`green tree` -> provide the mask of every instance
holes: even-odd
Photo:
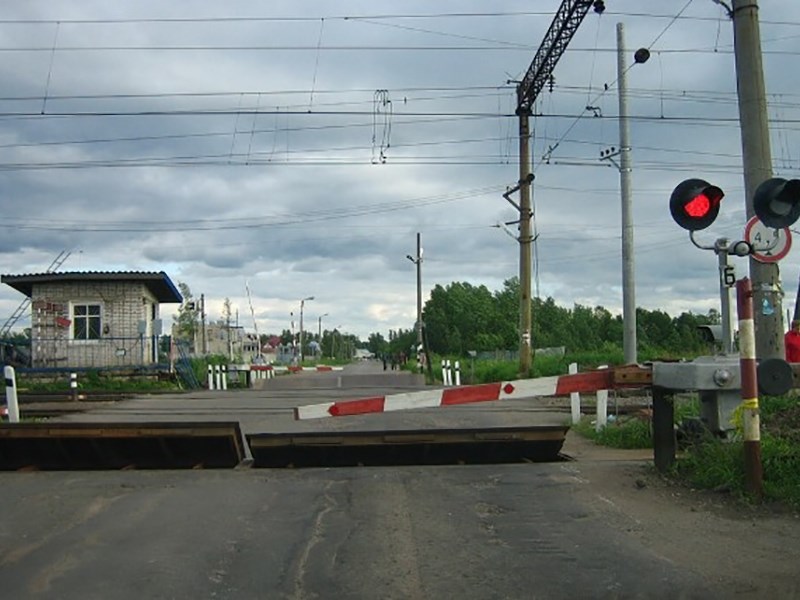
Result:
[[[428,347],[434,352],[442,354],[464,354],[468,350],[484,350],[493,349],[502,338],[502,334],[497,330],[498,316],[495,299],[491,292],[483,285],[477,287],[465,282],[455,282],[444,288],[438,284],[433,290],[423,312],[423,320],[426,324]]]
[[[493,349],[517,350],[520,342],[519,332],[520,288],[518,276],[504,281],[503,289],[495,293],[495,333],[499,338]],[[532,339],[537,339],[534,323],[532,334]]]
[[[572,311],[572,325],[570,333],[570,344],[571,348],[584,350],[595,349],[600,347],[603,341],[600,335],[600,321],[595,318],[595,311],[591,308],[575,304]]]
[[[194,300],[192,293],[188,285],[182,282],[178,282],[179,291],[183,297],[183,301],[179,307],[176,322],[176,329],[178,337],[193,343],[199,330],[200,308]]]
[[[371,333],[368,338],[367,343],[367,349],[376,356],[388,351],[389,345],[388,343],[380,333]]]

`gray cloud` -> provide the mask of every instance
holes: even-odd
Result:
[[[501,194],[518,179],[514,90],[505,83],[525,72],[559,3],[502,2],[492,12],[540,11],[548,14],[485,17],[340,19],[345,16],[487,12],[483,2],[460,2],[457,12],[415,1],[368,6],[356,2],[324,3],[241,3],[231,7],[196,0],[178,5],[150,2],[28,2],[3,8],[0,47],[15,50],[0,66],[4,87],[0,109],[0,273],[41,272],[62,249],[73,251],[64,268],[162,270],[206,297],[212,318],[229,296],[249,328],[251,300],[261,333],[286,328],[302,297],[316,296],[307,306],[309,320],[328,312],[323,324],[360,334],[414,326],[416,293],[414,266],[405,257],[416,252],[416,233],[423,235],[423,289],[462,280],[496,289],[518,272],[518,245],[497,224],[518,218]],[[601,18],[590,13],[556,69],[553,93],[545,90],[535,108],[533,152],[537,240],[535,290],[563,304],[600,304],[616,312],[621,308],[619,172],[600,158],[600,150],[618,145],[615,25],[624,20],[629,52],[654,42],[650,61],[629,70],[634,196],[637,304],[653,309],[705,311],[719,303],[715,256],[694,247],[669,216],[666,199],[680,180],[701,175],[727,190],[720,219],[701,239],[741,236],[745,221],[731,26],[714,3],[694,3],[674,24],[664,17],[680,8],[617,0]],[[783,176],[796,176],[796,84],[784,75],[792,55],[764,55],[770,106],[774,163]],[[800,21],[797,4],[784,0],[761,8],[764,50],[798,51],[797,27],[770,23]],[[306,17],[302,20],[153,21],[160,17]],[[0,318],[12,312],[22,297],[6,285],[0,288]],[[800,265],[792,254],[782,263],[786,290],[792,293]],[[424,50],[411,48],[460,45],[484,50]],[[14,24],[13,19],[50,20],[46,23]],[[115,20],[119,22],[75,23],[74,19]],[[107,47],[103,50],[68,50],[79,46]],[[304,45],[304,50],[264,49]]]

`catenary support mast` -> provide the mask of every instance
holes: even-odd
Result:
[[[530,162],[530,130],[529,121],[534,103],[544,86],[548,82],[557,63],[592,5],[599,14],[604,11],[604,3],[600,0],[563,0],[531,64],[517,87],[517,113],[519,120],[520,161],[519,174],[519,184],[520,200],[519,204],[520,286],[520,358],[519,371],[523,377],[529,373],[531,365],[531,293],[532,249],[531,220],[532,216],[531,185],[533,179]]]

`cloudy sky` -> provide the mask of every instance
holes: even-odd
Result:
[[[501,225],[518,217],[501,194],[519,178],[514,84],[528,68],[561,1],[342,1],[264,2],[33,0],[1,3],[0,20],[0,274],[42,273],[61,252],[70,252],[60,271],[113,270],[162,271],[205,298],[210,319],[220,318],[226,296],[238,312],[240,324],[263,333],[287,329],[305,297],[305,321],[358,334],[413,328],[416,308],[415,252],[418,231],[423,242],[423,296],[434,286],[463,281],[497,290],[519,271],[515,225]],[[745,217],[731,22],[713,0],[675,1],[608,0],[604,15],[589,13],[534,107],[532,152],[536,234],[533,293],[569,307],[576,303],[622,311],[619,171],[600,152],[619,144],[615,25],[625,24],[632,141],[637,306],[678,314],[686,310],[703,313],[719,304],[715,254],[695,248],[668,215],[668,194],[683,179],[702,176],[727,192],[719,220],[698,238],[711,244],[717,236],[742,239]],[[800,80],[791,74],[800,52],[800,3],[790,0],[763,1],[760,15],[775,175],[798,177]],[[796,249],[780,264],[788,305],[794,305],[800,261]],[[0,325],[24,298],[6,285],[0,287]],[[633,50],[648,47],[653,55],[647,64],[634,65]],[[736,259],[737,275],[746,275],[747,261]]]

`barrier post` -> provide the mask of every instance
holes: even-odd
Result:
[[[459,361],[455,361],[455,385],[460,387],[461,383],[460,368],[460,363]]]
[[[211,364],[207,365],[207,386],[208,390],[213,390],[214,388],[213,370],[213,366]]]
[[[763,470],[761,456],[759,401],[758,392],[755,331],[753,313],[753,292],[751,280],[747,277],[736,282],[739,330],[740,367],[743,428],[743,439],[745,482],[748,489],[757,499],[763,498]]]
[[[4,375],[6,390],[6,398],[8,419],[10,423],[19,423],[19,409],[16,385],[15,372],[14,368],[11,366],[4,366]]]
[[[70,385],[72,400],[76,402],[78,398],[77,387],[77,373],[73,371],[70,375]]]
[[[599,432],[607,425],[607,414],[608,390],[598,390],[596,393],[596,431]],[[600,365],[598,369],[605,369],[609,367],[606,365]]]
[[[572,423],[577,424],[581,421],[581,401],[579,392],[572,392],[570,395],[571,411]],[[578,373],[578,364],[574,362],[569,364],[568,372],[570,375]]]
[[[222,365],[220,366],[221,370],[221,384],[222,382],[221,389],[223,390],[227,390],[228,370],[228,369],[227,365]]]

